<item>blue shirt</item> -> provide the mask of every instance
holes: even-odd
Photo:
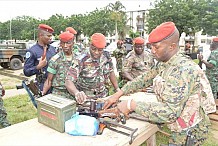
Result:
[[[31,47],[31,48],[27,50],[26,57],[24,65],[24,70],[23,68],[24,75],[29,77],[30,76],[35,75],[39,75],[40,73],[40,71],[36,69],[36,67],[38,64],[40,59],[43,54],[43,47],[41,46],[37,43],[36,44]],[[46,58],[48,62],[51,58],[53,56],[56,54],[55,48],[53,46],[49,45],[48,44],[48,48],[46,54]],[[48,75],[47,71],[48,63],[46,66],[42,68],[42,71],[45,72],[45,78],[47,78],[47,73]],[[40,88],[42,90],[43,88],[43,84]]]

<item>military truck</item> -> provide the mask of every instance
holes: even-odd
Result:
[[[28,43],[26,42],[18,42],[20,43],[8,44],[0,44],[0,66],[6,69],[10,67],[13,70],[17,70],[22,68],[22,63],[23,63],[25,59],[26,49],[28,49]]]

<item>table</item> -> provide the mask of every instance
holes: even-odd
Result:
[[[102,135],[90,136],[72,136],[66,133],[61,133],[46,126],[38,122],[37,118],[26,121],[22,122],[0,130],[0,145],[3,146],[60,146],[115,146],[125,146],[129,145],[130,137],[110,130],[105,128]],[[156,142],[155,133],[159,130],[157,126],[146,122],[133,119],[129,119],[125,125],[132,128],[138,128],[137,135],[131,146],[137,146],[147,140],[148,146],[155,146]]]

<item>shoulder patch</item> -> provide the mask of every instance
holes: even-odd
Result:
[[[82,54],[78,56],[78,60],[80,61],[84,59],[87,55],[86,53],[84,54]]]
[[[131,56],[131,52],[129,52],[126,56],[125,58],[127,59],[128,58]]]
[[[58,54],[55,54],[51,59],[52,61],[56,61],[59,57],[60,58],[59,52]]]
[[[26,52],[26,55],[25,56],[27,60],[31,55],[31,53],[30,52]]]

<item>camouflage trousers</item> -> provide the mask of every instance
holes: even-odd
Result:
[[[195,139],[195,144],[193,145],[198,146],[202,145],[202,143],[206,140],[208,136],[208,131],[210,123],[209,125],[208,123],[209,118],[208,120],[203,120],[199,123],[193,127],[191,128],[190,129],[191,132]],[[176,144],[179,145],[185,146],[185,144],[187,136],[187,131],[183,131],[179,133],[175,132],[172,132],[169,142],[170,143]]]
[[[2,128],[7,127],[11,125],[7,119],[6,116],[7,118],[7,113],[3,105],[3,100],[4,99],[0,98],[0,123],[1,127],[4,127]]]
[[[69,99],[75,100],[75,97],[69,93],[67,89],[59,89],[54,87],[52,91],[52,93]]]

